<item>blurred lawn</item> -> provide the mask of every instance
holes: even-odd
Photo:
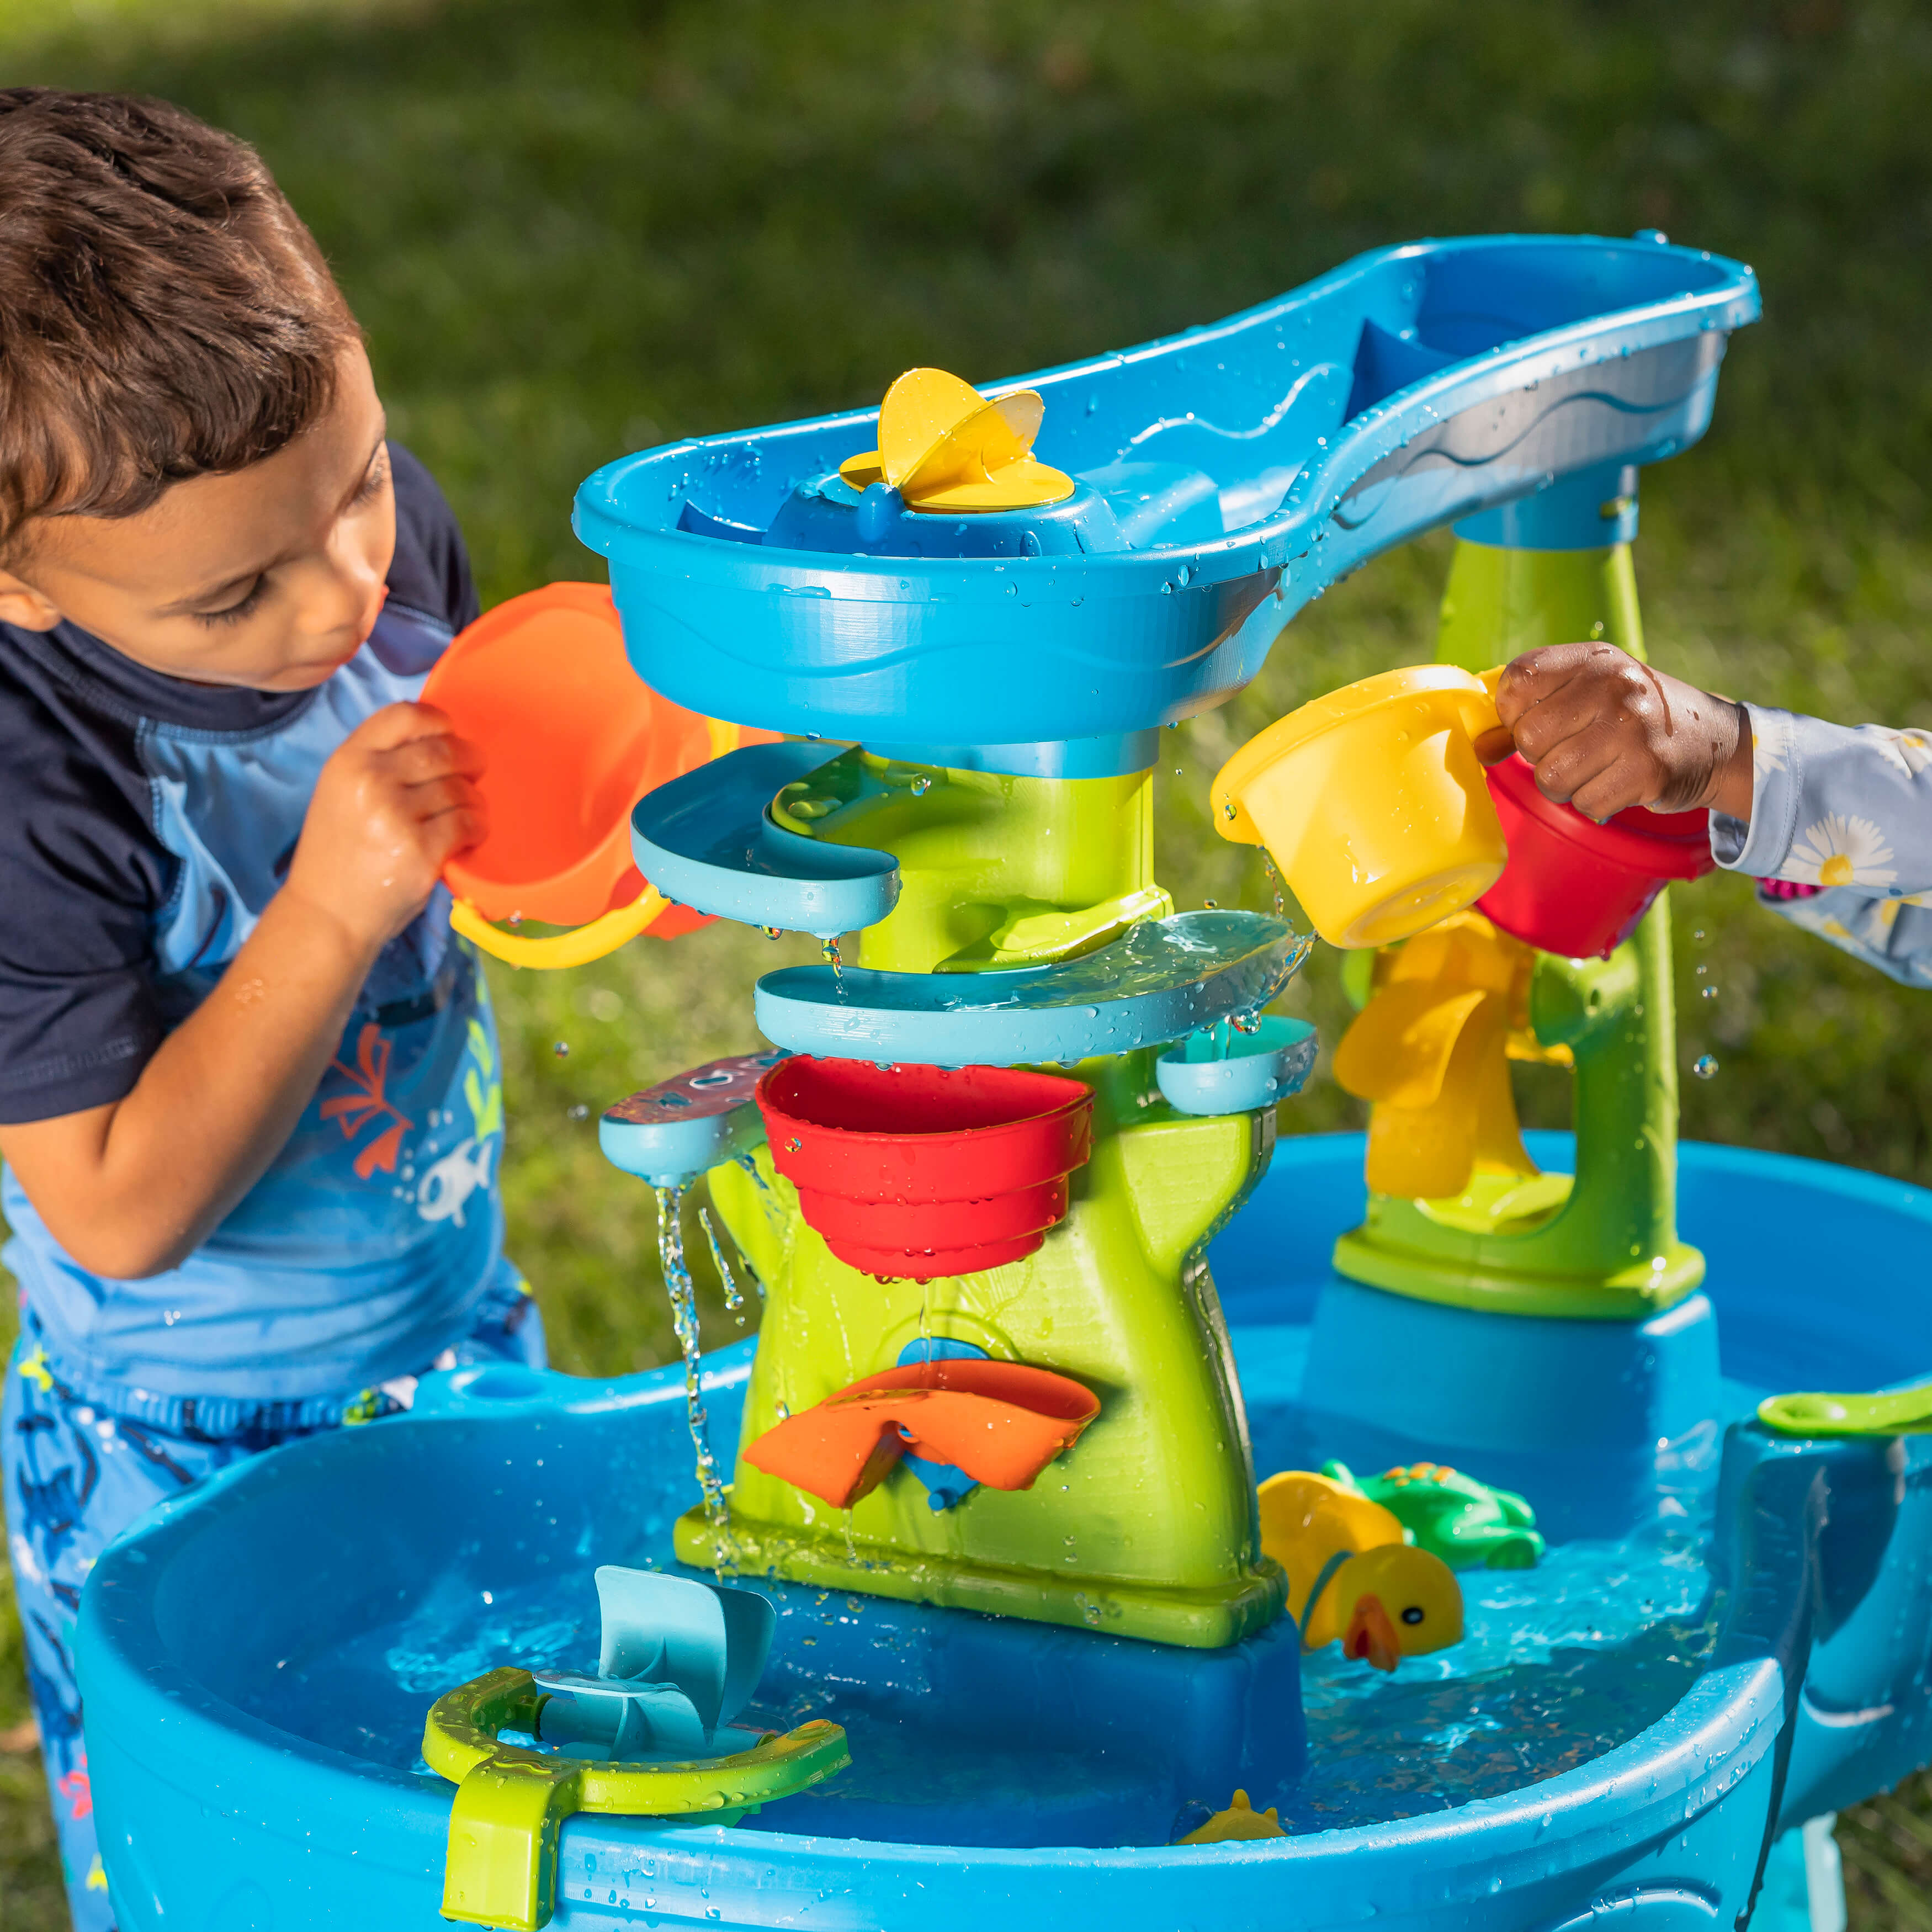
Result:
[[[7,0],[0,16],[5,79],[161,92],[256,141],[323,242],[366,326],[395,427],[441,476],[464,521],[489,601],[553,577],[599,574],[567,528],[574,484],[608,457],[667,438],[868,402],[915,361],[994,377],[1210,320],[1293,285],[1364,248],[1432,232],[1655,227],[1756,263],[1768,319],[1736,340],[1712,438],[1647,482],[1639,568],[1654,656],[1694,679],[1839,718],[1932,724],[1932,539],[1926,528],[1932,22],[1922,6],[1830,0],[1394,0],[1354,10],[1305,0],[854,0],[819,8],[733,0]],[[508,1194],[515,1252],[542,1295],[557,1361],[576,1370],[627,1370],[669,1354],[648,1199],[596,1156],[594,1114],[614,1095],[716,1052],[750,1047],[749,981],[798,944],[720,927],[569,974],[497,978],[511,1072]],[[1714,1051],[1720,1076],[1686,1084],[1687,1132],[1834,1158],[1932,1183],[1932,1006],[1750,910],[1738,880],[1682,889],[1684,1060]],[[1448,548],[1439,538],[1377,563],[1303,616],[1250,694],[1170,738],[1161,776],[1160,872],[1183,902],[1264,903],[1253,861],[1210,835],[1201,800],[1219,758],[1256,726],[1335,682],[1426,655]],[[1932,1824],[1918,1783],[1844,1830],[1856,1926],[1932,1928]],[[29,1759],[0,1757],[0,1932],[56,1924],[55,1882]],[[1294,998],[1335,1033],[1332,959],[1318,958]],[[1321,1084],[1285,1125],[1348,1122],[1351,1103]],[[12,1653],[0,1655],[0,1732],[23,1708]],[[1532,1119],[1561,1117],[1555,1082],[1526,1094]],[[1720,989],[1714,1004],[1689,998],[1694,957]],[[713,1297],[706,1333],[736,1333]]]

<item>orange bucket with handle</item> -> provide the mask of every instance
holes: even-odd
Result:
[[[488,763],[478,784],[490,813],[486,838],[447,862],[443,877],[456,901],[452,925],[490,955],[514,965],[555,968],[588,963],[646,932],[668,939],[705,922],[702,916],[668,903],[644,881],[632,862],[628,815],[635,801],[662,784],[743,744],[770,742],[779,735],[706,718],[671,703],[645,686],[629,665],[610,590],[596,584],[564,581],[512,598],[487,612],[456,638],[429,676],[421,697],[448,715],[457,732],[483,748]],[[531,920],[573,929],[542,937],[504,932],[491,922]]]

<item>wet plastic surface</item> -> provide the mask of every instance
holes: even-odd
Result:
[[[1716,1650],[1702,1611],[1711,1463],[1661,1471],[1651,1514],[1618,1538],[1558,1544],[1536,1571],[1467,1574],[1471,1634],[1460,1649],[1406,1662],[1390,1681],[1322,1658],[1307,1666],[1308,1760],[1283,1808],[1295,1834],[1264,1845],[1168,1850],[1160,1841],[1229,1792],[1192,1785],[1226,1766],[1231,1712],[1267,1708],[1265,1640],[1198,1653],[824,1592],[784,1588],[772,1665],[753,1703],[773,1724],[814,1706],[850,1726],[854,1771],[733,1831],[580,1817],[565,1828],[559,1923],[956,1926],[1025,1900],[1081,1932],[1131,1923],[1320,1927],[1358,1922],[1365,1906],[1393,1924],[1484,1926],[1548,1932],[1618,1883],[1742,1906],[1766,1831],[1896,1776],[1926,1743],[1917,1448],[1898,1504],[1882,1444],[1834,1450],[1878,1475],[1871,1514],[1851,1489],[1833,1516],[1860,1544],[1815,1596],[1828,1615],[1798,1652],[1752,1632],[1780,1617],[1777,1550],[1725,1534],[1730,1576],[1771,1594],[1731,1614]],[[338,1924],[357,1911],[391,1925],[434,1925],[448,1787],[412,1767],[424,1708],[437,1691],[502,1661],[582,1669],[595,1654],[594,1565],[664,1560],[674,1514],[692,1500],[680,1378],[664,1371],[602,1387],[545,1375],[430,1378],[416,1417],[294,1444],[203,1488],[109,1555],[87,1594],[82,1668],[102,1724],[94,1781],[127,1924],[160,1924],[146,1902],[204,1898],[209,1860],[272,1903],[278,1928]],[[1844,1270],[1847,1244],[1888,1253],[1932,1228],[1932,1198],[1904,1185],[1776,1156],[1692,1146],[1684,1151],[1684,1224],[1709,1252],[1730,1418],[1798,1375],[1854,1387],[1932,1360],[1932,1313],[1887,1270]],[[1258,1196],[1214,1249],[1260,1460],[1307,1420],[1300,1383],[1328,1244],[1360,1204],[1358,1136],[1285,1143]],[[1792,1443],[1742,1454],[1738,1508],[1767,1453],[1754,1520],[1773,1523],[1781,1468],[1803,1493],[1812,1451]],[[1792,1766],[1777,1791],[1770,1743],[1784,1708],[1779,1654],[1808,1672]],[[714,1359],[710,1401],[726,1427],[746,1366],[739,1351]],[[1525,1484],[1540,1516],[1562,1501]],[[1132,1670],[1195,1673],[1178,1687]]]

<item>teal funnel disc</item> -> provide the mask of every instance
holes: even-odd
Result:
[[[1258,913],[1220,910],[1184,914],[1141,923],[1114,943],[1076,959],[1042,967],[976,974],[925,975],[811,965],[780,969],[758,982],[754,1014],[760,1030],[778,1046],[815,1055],[948,1066],[1065,1063],[1167,1042],[1266,1005],[1299,968],[1313,942],[1284,920]]]

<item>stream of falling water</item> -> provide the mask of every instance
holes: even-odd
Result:
[[[782,1233],[785,1225],[783,1211],[771,1187],[758,1167],[754,1155],[747,1153],[736,1156],[735,1163],[746,1172],[758,1190],[761,1208],[769,1222]],[[766,1298],[766,1285],[759,1274],[746,1258],[746,1269],[761,1302]]]
[[[695,1473],[702,1490],[705,1514],[712,1528],[720,1574],[728,1574],[730,1568],[729,1508],[718,1461],[710,1444],[700,1379],[700,1346],[694,1286],[684,1250],[680,1216],[687,1187],[679,1184],[653,1186],[658,1217],[658,1246],[661,1267],[683,1360],[688,1424],[695,1456]]]
[[[1259,848],[1262,866],[1271,890],[1273,912],[1277,918],[1286,918],[1285,900],[1281,876],[1265,847]]]
[[[838,937],[824,938],[822,945],[822,958],[832,969],[837,999],[842,1002],[847,997],[847,990],[842,974],[842,961]]]
[[[727,1309],[733,1312],[738,1326],[745,1325],[745,1298],[718,1238],[708,1207],[700,1207],[698,1216],[714,1264],[720,1280]]]

